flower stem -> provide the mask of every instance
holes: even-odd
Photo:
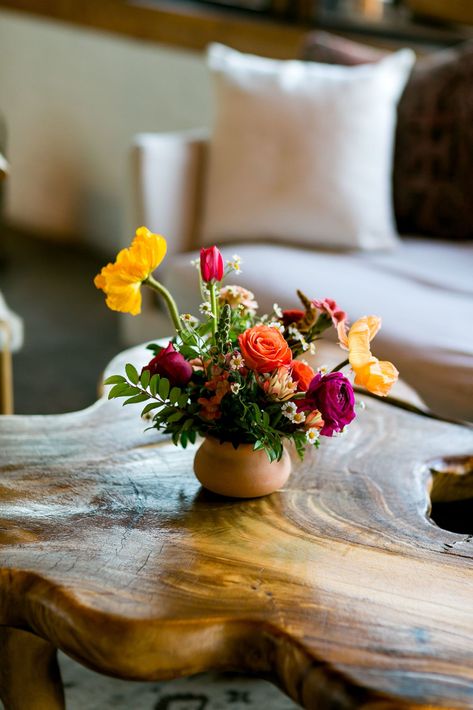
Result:
[[[217,331],[218,318],[217,307],[216,286],[215,281],[211,281],[209,285],[211,307],[213,316],[212,325],[212,330],[214,336]]]
[[[333,372],[331,373],[337,372],[344,368],[345,366],[349,364],[349,360],[347,359],[346,359],[330,371]]]
[[[157,281],[150,275],[142,282],[151,288],[161,295],[165,302],[171,319],[173,323],[176,333],[180,333],[182,328],[178,310],[176,303],[170,293],[161,283]]]

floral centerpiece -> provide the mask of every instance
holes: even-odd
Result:
[[[238,285],[224,285],[226,277],[240,273],[241,260],[236,256],[226,264],[217,247],[203,248],[194,264],[197,268],[202,300],[199,319],[189,314],[180,314],[172,295],[152,274],[165,258],[166,240],[143,227],[138,230],[130,247],[119,252],[115,262],[103,267],[94,284],[105,292],[110,309],[137,315],[141,309],[141,286],[145,285],[156,291],[166,303],[175,333],[166,346],[151,343],[152,358],[139,372],[132,363],[127,364],[124,373],[111,376],[105,382],[110,385],[109,398],[125,398],[124,404],[142,404],[142,416],[152,421],[152,426],[170,435],[174,444],[184,447],[204,436],[200,466],[198,453],[195,468],[198,477],[209,489],[235,496],[235,470],[243,467],[231,453],[240,450],[249,464],[245,464],[248,487],[241,495],[262,495],[253,478],[266,459],[265,470],[285,470],[277,485],[291,469],[284,445],[291,442],[301,459],[308,447],[319,447],[321,437],[332,437],[345,431],[356,415],[354,390],[350,380],[340,371],[349,364],[355,383],[380,396],[386,395],[399,375],[393,363],[380,361],[371,354],[370,343],[380,327],[380,318],[366,315],[349,328],[346,314],[332,299],[315,300],[298,291],[299,307],[284,311],[275,303],[270,313],[259,315],[255,295]],[[316,371],[304,359],[304,354],[315,351],[317,342],[328,328],[336,328],[340,347],[345,353],[339,365],[329,372],[323,369]],[[219,450],[225,457],[212,466]],[[218,482],[207,480],[210,468]],[[225,482],[227,472],[231,468],[230,487]]]

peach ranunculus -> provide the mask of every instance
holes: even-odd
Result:
[[[258,304],[253,293],[250,291],[238,285],[229,285],[223,287],[219,290],[218,299],[220,305],[228,304],[233,308],[240,308],[242,315],[254,315],[258,307]]]
[[[316,373],[308,364],[300,360],[294,360],[292,364],[292,376],[293,380],[297,383],[297,389],[300,391],[307,391],[312,380]]]
[[[121,250],[118,254],[114,263],[108,263],[94,279],[95,286],[106,294],[106,302],[108,307],[113,310],[138,315],[141,310],[141,284],[146,280],[162,261],[166,253],[167,246],[164,237],[152,233],[145,226],[137,229],[130,247]]]
[[[347,333],[345,328],[338,328],[340,344],[349,351],[349,362],[355,374],[355,384],[366,388],[369,392],[381,396],[386,396],[397,380],[399,373],[395,366],[390,361],[380,361],[372,355],[369,344],[381,327],[381,319],[376,316],[364,316],[355,322]]]
[[[261,387],[269,398],[281,402],[289,399],[297,392],[297,383],[292,379],[290,367],[283,366],[271,373],[263,374],[258,377],[258,381]]]
[[[242,355],[247,366],[254,371],[261,373],[271,372],[280,367],[290,365],[292,361],[292,353],[286,341],[278,329],[264,325],[258,325],[244,331],[238,338]]]
[[[324,427],[324,421],[321,414],[319,410],[314,410],[306,414],[306,418],[304,424],[304,428],[307,430],[312,428],[320,430]]]

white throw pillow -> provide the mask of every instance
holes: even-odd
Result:
[[[282,61],[243,54],[219,44],[211,44],[208,53],[208,63],[215,80],[216,112],[208,165],[202,238],[204,243],[240,240],[270,239],[307,245],[349,249],[390,249],[397,243],[392,204],[392,166],[397,104],[415,60],[412,50],[402,50],[374,64],[354,67],[343,67],[298,61]]]

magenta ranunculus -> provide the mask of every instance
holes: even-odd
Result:
[[[190,381],[193,371],[192,367],[188,361],[178,352],[174,349],[173,345],[170,341],[168,346],[157,354],[142,370],[149,370],[151,376],[157,374],[168,379],[172,386],[184,387]]]
[[[202,278],[204,282],[209,283],[216,280],[218,282],[222,280],[224,272],[224,264],[222,255],[216,245],[209,248],[202,248],[200,252],[200,266]]]
[[[321,414],[324,421],[324,425],[320,432],[321,435],[332,437],[334,432],[339,432],[356,417],[354,409],[355,401],[353,388],[349,380],[340,372],[335,372],[325,375],[318,373],[312,380],[305,397],[298,402],[298,411],[309,411],[318,410]]]

